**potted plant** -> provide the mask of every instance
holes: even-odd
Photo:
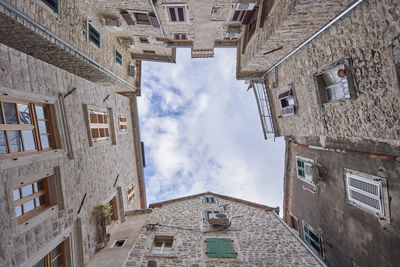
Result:
[[[110,237],[107,235],[106,230],[108,219],[112,211],[112,209],[109,203],[103,203],[96,206],[97,219],[98,223],[97,226],[98,240],[98,244],[97,249],[101,249],[101,248],[105,247]]]

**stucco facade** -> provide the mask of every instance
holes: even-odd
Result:
[[[273,213],[273,209],[269,207],[212,193],[201,194],[159,203],[151,204],[152,211],[146,223],[133,246],[126,261],[124,266],[265,266],[319,266],[317,261],[285,227]],[[225,238],[232,241],[236,256],[231,258],[209,258],[206,253],[211,253],[206,244],[207,238]],[[229,226],[213,226],[206,220],[205,211],[218,211],[226,215],[229,219]],[[162,255],[154,251],[155,241],[160,236],[173,238],[172,249],[169,253]],[[204,197],[213,197],[216,203],[205,203]]]

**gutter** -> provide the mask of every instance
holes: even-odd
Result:
[[[105,72],[136,91],[137,89],[135,86],[125,80],[106,68],[85,54],[78,50],[72,45],[65,41],[55,34],[36,22],[28,16],[17,9],[5,1],[4,0],[0,0],[0,4],[6,9],[16,14],[24,19],[39,29],[59,42],[63,45],[71,50],[75,53],[82,57],[90,63],[94,65]],[[28,26],[24,23],[21,23],[19,20],[19,23],[24,24],[25,28],[26,27]],[[17,18],[13,18],[13,19],[18,21]]]
[[[284,62],[290,57],[310,42],[317,37],[327,29],[343,17],[359,5],[365,1],[363,0],[357,0],[333,19],[326,24],[316,32],[313,35],[303,42],[283,58],[276,63],[267,70],[260,79],[260,81],[264,80],[265,78],[268,74],[282,63]]]
[[[272,212],[278,219],[293,235],[306,249],[318,262],[321,266],[326,267],[328,267],[327,266],[313,250],[307,246],[307,244],[298,236],[296,232],[291,229],[276,212],[274,209]]]
[[[171,57],[168,52],[166,40],[164,32],[160,21],[154,5],[153,2],[153,0],[149,0],[150,3],[152,7],[154,13],[156,17],[158,23],[160,27],[160,29],[162,36],[164,44],[165,51],[168,58],[171,63],[175,63],[175,62]]]

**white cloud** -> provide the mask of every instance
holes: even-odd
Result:
[[[264,140],[253,92],[246,92],[244,81],[235,81],[236,55],[235,49],[217,49],[215,59],[190,59],[190,49],[178,49],[177,64],[143,62],[143,73],[142,97],[138,98],[142,138],[145,144],[147,165],[145,172],[148,202],[150,203],[207,191],[211,191],[272,206],[282,206],[283,186],[284,141]]]

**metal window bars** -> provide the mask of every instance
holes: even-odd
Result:
[[[251,82],[251,85],[253,88],[259,113],[265,139],[271,138],[273,135],[274,141],[275,139],[275,126],[273,121],[271,109],[270,105],[268,92],[265,86],[264,82]]]

